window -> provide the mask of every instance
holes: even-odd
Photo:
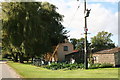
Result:
[[[64,51],[68,51],[68,46],[64,46]]]

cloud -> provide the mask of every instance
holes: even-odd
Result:
[[[85,0],[80,0],[79,2],[76,0],[35,0],[38,1],[47,1],[57,6],[58,8],[57,12],[58,11],[61,14],[65,16],[64,18],[64,22],[62,23],[70,33],[67,34],[70,35],[70,38],[79,38],[84,37],[84,35],[80,35],[84,33],[84,6],[83,1]],[[114,34],[112,35],[114,35],[112,39],[116,42],[118,34],[118,12],[112,12],[113,8],[111,6],[109,9],[102,5],[104,4],[100,3],[93,3],[91,4],[87,4],[87,7],[92,10],[91,11],[90,15],[87,20],[88,26],[87,24],[88,28],[88,33],[92,33],[90,34],[89,34],[88,38],[95,36],[97,33],[104,30],[104,31],[108,31],[109,32]],[[117,4],[118,0],[89,0],[89,2],[109,2]],[[80,4],[80,8],[77,10],[79,4]],[[87,1],[88,3],[88,0]]]
[[[92,4],[88,6],[92,8],[92,9],[90,17],[88,19],[88,24],[90,27],[89,26],[90,33],[95,34],[96,34],[101,31],[105,31],[109,32],[113,34],[113,37],[110,38],[116,43],[117,46],[118,42],[118,12],[113,13],[110,9],[108,9],[104,8],[101,4]]]
[[[100,4],[91,4],[87,6],[90,6],[88,7],[92,9],[90,15],[87,20],[88,20],[88,28],[90,33],[92,34],[96,34],[96,33],[101,31],[104,30],[110,32],[114,34],[118,34],[117,31],[118,33],[117,29],[118,31],[118,16],[116,11],[116,13],[112,13],[112,11],[107,9],[101,6],[103,5]],[[63,23],[67,28],[71,30],[71,35],[72,37],[72,32],[75,32],[73,31],[72,30],[72,29],[75,30],[80,33],[80,32],[83,33],[84,31],[83,32],[84,28],[83,30],[84,24],[84,16],[83,11],[84,7],[83,9],[83,3],[80,8],[76,14],[71,24],[69,25],[70,21],[71,23],[71,18],[74,13],[76,8],[72,7],[71,8],[71,9],[64,11],[65,18],[64,19],[64,23]],[[77,34],[75,35],[79,35],[79,37],[82,35]],[[69,26],[67,26],[68,24]]]
[[[90,31],[94,33],[97,32],[104,30],[110,32],[114,34],[118,34],[118,15],[117,14],[119,13],[115,12],[117,13],[114,13],[110,10],[109,10],[105,8],[101,6],[103,5],[97,4],[92,4],[88,6],[92,9],[89,19],[88,17],[88,24],[90,27],[89,26]]]
[[[120,0],[88,0],[91,2],[114,2],[112,3],[117,2]]]
[[[116,43],[118,41],[116,41],[118,37],[117,38],[118,34],[118,12],[113,12],[112,9],[113,9],[112,7],[110,8],[109,9],[102,5],[104,4],[100,3],[93,3],[91,4],[87,4],[87,7],[92,10],[91,11],[90,15],[87,20],[88,26],[87,24],[88,28],[88,33],[91,33],[88,38],[89,38],[90,41],[90,37],[96,36],[95,35],[99,32],[104,30],[105,31],[109,31],[107,32],[113,33],[114,37],[113,35],[113,39]],[[65,26],[68,31],[69,31],[71,32],[67,34],[70,35],[70,38],[79,38],[84,37],[84,35],[80,35],[84,33],[84,7],[83,0],[81,0],[78,2],[74,0],[40,0],[43,1],[47,1],[55,5],[60,9],[57,11],[65,16],[64,19],[63,25]],[[119,1],[117,0],[89,0],[89,2],[108,2],[115,3]],[[80,4],[80,8],[77,10],[78,5]],[[76,13],[76,9],[77,11]]]

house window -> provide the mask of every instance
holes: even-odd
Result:
[[[64,51],[68,51],[68,46],[64,46]]]

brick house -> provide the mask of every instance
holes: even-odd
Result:
[[[93,62],[96,63],[109,63],[114,65],[115,66],[120,66],[120,47],[116,48],[110,49],[107,50],[103,50],[95,53],[93,53],[92,57],[93,55]]]
[[[52,53],[48,52],[50,53],[45,54],[44,59],[45,57],[45,61],[54,61],[52,60],[61,62],[65,61],[65,55],[71,53],[73,50],[73,44],[69,43],[71,42],[66,42],[64,43],[59,43],[58,46],[54,46],[53,49],[54,47],[54,52]]]

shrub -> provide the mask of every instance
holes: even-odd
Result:
[[[91,64],[89,68],[91,69],[102,68],[106,68],[113,67],[113,64],[105,63],[101,64],[97,63],[95,64]]]
[[[72,64],[60,63],[52,63],[51,65],[47,65],[43,67],[45,68],[54,70],[63,69],[71,70],[81,68],[81,69],[85,67],[84,66],[83,64],[78,64],[76,63]]]
[[[113,67],[113,64],[105,63],[102,64],[98,67],[101,68],[108,68]]]
[[[92,69],[100,68],[98,67],[102,64],[97,64],[99,63],[95,64],[91,64],[89,68]]]
[[[85,68],[84,65],[85,64],[78,64],[81,69]]]

